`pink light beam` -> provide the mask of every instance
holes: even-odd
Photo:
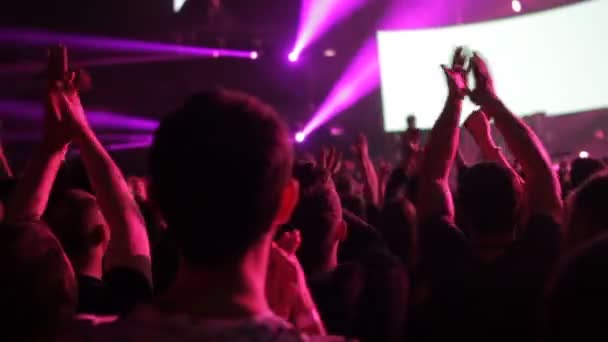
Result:
[[[297,61],[302,52],[324,34],[332,27],[340,22],[367,3],[367,0],[302,0],[300,15],[300,23],[295,44],[289,56],[289,60],[293,62]]]

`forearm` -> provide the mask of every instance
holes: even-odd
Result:
[[[421,173],[423,177],[436,181],[440,180],[447,181],[450,169],[455,157],[458,148],[459,140],[459,124],[462,105],[462,100],[449,97],[446,102],[445,107],[432,130],[427,144],[425,148],[425,156],[422,163]]]
[[[109,245],[106,259],[111,263],[120,261],[113,258],[119,259],[124,256],[150,258],[150,252],[148,238],[143,219],[136,203],[121,172],[93,132],[89,129],[84,129],[77,141],[79,145],[82,157],[92,186],[103,214],[111,230],[112,238]]]
[[[479,137],[474,137],[475,140],[481,152],[483,160],[487,161],[494,162],[504,167],[509,170],[512,174],[518,181],[518,182],[523,183],[523,180],[515,170],[504,155],[499,147],[497,147],[489,133],[488,132],[487,136]]]
[[[33,157],[25,169],[23,177],[19,181],[8,204],[7,219],[8,222],[16,222],[26,220],[40,220],[46,209],[50,194],[59,169],[65,157],[67,146],[62,149],[54,151],[47,150],[43,145],[38,148]]]
[[[378,177],[374,166],[368,155],[362,155],[360,158],[360,162],[363,173],[364,179],[364,193],[366,201],[370,204],[377,206],[379,205],[379,188]]]
[[[532,130],[522,120],[518,118],[499,100],[488,101],[484,109],[494,117],[495,123],[513,154],[515,158],[519,161],[526,176],[526,188],[529,204],[533,210],[538,210],[556,216],[560,216],[562,207],[561,196],[561,188],[555,172],[553,171],[551,161],[541,141]]]

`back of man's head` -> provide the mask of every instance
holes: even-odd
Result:
[[[571,194],[567,202],[567,225],[566,230],[568,247],[572,248],[590,240],[604,233],[608,232],[608,212],[605,205],[608,201],[608,171],[604,171],[595,175],[586,181]]]
[[[67,191],[63,194],[56,197],[49,207],[47,219],[54,233],[61,243],[67,255],[77,268],[80,263],[88,263],[88,258],[92,256],[92,251],[97,248],[101,249],[101,253],[96,253],[102,255],[106,248],[110,238],[109,229],[95,197],[90,193],[80,190],[73,189]]]
[[[271,229],[278,209],[283,191],[291,178],[293,155],[286,128],[274,110],[257,99],[242,93],[224,90],[216,90],[198,94],[192,97],[175,113],[165,118],[156,133],[150,156],[151,188],[151,197],[156,202],[176,240],[186,262],[191,265],[215,267],[236,262]]]
[[[462,221],[465,225],[468,233],[481,238],[490,238],[504,235],[513,232],[519,219],[520,209],[521,190],[510,170],[495,163],[480,163],[467,170],[461,181],[459,189],[459,197]]]
[[[53,334],[57,333],[61,326],[71,318],[75,311],[77,299],[77,293],[76,282],[72,268],[59,243],[48,227],[41,223],[26,223],[15,225],[4,225],[0,227],[0,270],[2,277],[0,284],[0,302],[3,308],[2,323],[3,327],[0,331],[0,341],[22,341],[51,340]]]
[[[298,257],[306,274],[311,274],[319,271],[331,256],[334,246],[340,238],[338,229],[342,220],[342,206],[330,174],[326,171],[318,168],[311,164],[297,164],[294,169],[294,178],[300,182],[300,199],[289,223],[300,230],[302,238],[302,243],[298,253]]]
[[[572,188],[576,188],[582,184],[588,179],[596,173],[600,171],[604,168],[603,162],[599,160],[590,158],[577,158],[572,162],[570,172],[570,180]]]
[[[608,235],[604,234],[581,245],[567,255],[557,268],[555,275],[549,284],[545,310],[544,341],[603,340],[608,338],[608,330],[602,313],[608,305],[608,296],[606,292],[608,285],[608,275],[605,271],[608,260]]]

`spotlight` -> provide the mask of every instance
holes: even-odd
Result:
[[[173,0],[173,9],[174,13],[176,13],[180,12],[187,0]]]
[[[220,56],[220,52],[216,50],[214,52],[213,50],[212,56],[215,58],[219,58]]]
[[[589,158],[589,153],[586,151],[581,151],[579,154],[579,158],[585,159]]]
[[[254,51],[252,51],[250,55],[250,57],[252,60],[256,60],[259,56],[258,52]]]
[[[302,132],[297,132],[295,136],[295,141],[298,143],[302,143],[305,139],[306,137],[304,133]]]
[[[299,58],[299,55],[295,50],[288,55],[288,60],[293,63],[297,62]]]
[[[513,0],[512,3],[512,7],[513,11],[517,13],[521,12],[522,8],[522,5],[520,1],[518,0]]]
[[[326,49],[324,52],[324,56],[329,58],[337,56],[336,55],[336,51],[333,49]]]

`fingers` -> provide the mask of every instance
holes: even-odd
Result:
[[[466,58],[464,55],[463,50],[464,52],[464,47],[460,46],[455,50],[452,62],[452,68],[457,69],[464,68],[465,62],[466,62]]]
[[[337,153],[335,156],[335,158],[332,166],[330,172],[334,175],[340,172],[342,166],[343,158],[342,153]]]
[[[328,165],[328,158],[329,152],[326,147],[322,147],[320,152],[319,163],[321,168],[325,170],[327,169]]]

